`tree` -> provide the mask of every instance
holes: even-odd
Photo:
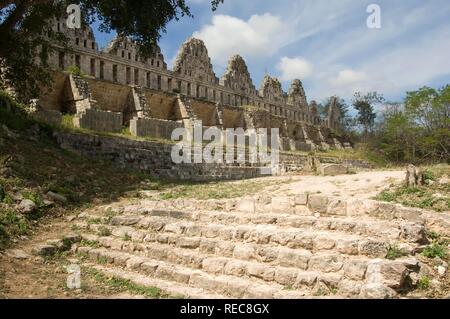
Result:
[[[409,115],[404,110],[404,105],[397,103],[388,103],[386,108],[380,121],[379,133],[377,137],[376,141],[380,149],[384,151],[385,156],[390,160],[397,162],[402,162],[406,161],[415,163],[416,157],[417,144],[416,139],[418,132]]]
[[[409,115],[415,126],[421,130],[417,140],[423,158],[437,158],[441,160],[449,160],[450,153],[450,84],[438,90],[428,87],[423,87],[416,91],[408,92],[405,101],[405,110]]]
[[[46,65],[46,61],[53,44],[66,45],[67,39],[62,33],[52,31],[52,19],[60,18],[69,4],[76,4],[80,6],[84,23],[89,24],[96,20],[100,21],[100,31],[107,32],[113,30],[128,37],[141,46],[141,56],[149,56],[169,21],[185,16],[193,17],[184,0],[136,0],[132,1],[110,0],[0,0],[0,85],[14,87],[19,95],[24,100],[37,95],[43,85],[49,84],[50,78]],[[217,6],[224,0],[211,0],[212,10],[216,10]],[[41,64],[36,60],[42,60]]]
[[[358,91],[354,96],[352,106],[358,111],[358,115],[356,119],[359,124],[363,127],[363,138],[366,143],[369,132],[371,132],[375,123],[376,115],[374,111],[374,105],[384,102],[384,97],[376,92],[371,92],[364,95]]]
[[[403,104],[395,103],[387,103],[380,122],[381,124],[374,140],[376,146],[382,150],[388,159],[398,162],[422,163],[427,162],[438,162],[449,161],[450,157],[449,151],[450,147],[450,86],[448,85],[438,90],[427,87],[420,88],[419,90],[408,92]]]
[[[343,131],[348,133],[352,126],[352,119],[350,115],[349,114],[349,106],[344,99],[340,98],[341,97],[336,97],[336,107],[338,108],[340,115],[340,125]],[[331,97],[330,97],[320,104],[319,110],[320,114],[323,119],[326,119],[328,115],[329,109],[331,102]]]

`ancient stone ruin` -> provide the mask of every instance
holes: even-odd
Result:
[[[117,36],[106,48],[99,50],[91,27],[75,30],[67,29],[64,22],[55,22],[55,30],[64,32],[70,38],[70,51],[59,47],[51,54],[50,65],[54,70],[52,90],[43,94],[37,103],[41,119],[51,113],[55,119],[55,112],[75,114],[74,124],[79,127],[98,131],[121,132],[127,126],[133,135],[169,139],[173,127],[192,127],[193,120],[201,120],[204,127],[237,128],[278,128],[280,132],[280,144],[283,150],[296,150],[309,151],[317,149],[348,148],[352,145],[339,134],[339,112],[332,102],[327,120],[322,120],[317,113],[317,106],[315,102],[308,103],[304,89],[300,80],[294,80],[288,93],[284,92],[278,79],[266,75],[258,91],[254,85],[245,61],[239,54],[230,58],[225,74],[219,80],[214,71],[203,40],[190,38],[180,48],[173,69],[169,70],[159,47],[155,46],[151,58],[140,57],[138,45],[122,36]],[[81,72],[81,76],[67,70],[76,66]]]

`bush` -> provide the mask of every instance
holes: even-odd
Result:
[[[62,116],[61,125],[62,127],[71,129],[74,128],[74,122],[73,124],[74,116],[69,114],[65,114]]]
[[[391,192],[387,190],[383,190],[377,197],[377,199],[388,202],[393,202],[395,200],[396,196],[394,192]]]
[[[100,226],[102,227],[99,227],[98,232],[100,236],[106,237],[111,235],[111,230],[104,226]]]
[[[4,249],[9,242],[10,238],[24,235],[28,233],[29,229],[29,224],[27,220],[19,214],[12,210],[7,209],[5,210],[0,210],[0,249]]]
[[[434,258],[438,257],[444,259],[446,259],[448,255],[446,249],[447,248],[442,245],[437,243],[434,243],[426,247],[422,253],[425,257],[433,259]]]
[[[71,66],[70,65],[66,71],[71,74],[76,76],[80,76],[80,77],[84,76],[84,75],[80,69],[79,67],[72,65]]]
[[[420,278],[417,284],[417,288],[423,290],[425,290],[429,288],[431,283],[430,277],[424,276]]]
[[[4,91],[0,91],[0,123],[6,124],[10,129],[22,131],[31,126],[31,120],[27,119],[26,106],[18,102],[10,95]]]
[[[0,184],[0,202],[4,202],[3,201],[6,195],[4,188],[2,184]]]
[[[391,246],[390,246],[385,259],[394,260],[401,257],[409,255],[408,254],[408,252],[406,250],[402,249],[395,245]]]
[[[423,171],[423,177],[425,181],[429,180],[432,181],[436,181],[436,178],[434,174],[431,170],[430,170],[427,169]]]

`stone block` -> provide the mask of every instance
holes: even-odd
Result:
[[[298,270],[292,269],[294,268],[286,268],[278,267],[275,271],[275,275],[274,280],[278,283],[284,285],[288,285],[293,286],[296,282],[298,274]]]
[[[206,271],[208,272],[215,273],[223,273],[226,264],[228,263],[229,259],[225,258],[219,258],[221,257],[216,258],[212,257],[213,258],[207,258],[203,260],[202,268]]]
[[[312,287],[314,286],[316,282],[318,277],[318,273],[314,272],[301,272],[301,270],[298,274],[295,285],[295,287],[302,287],[304,286],[308,287]]]
[[[273,197],[271,202],[272,210],[273,213],[285,213],[289,214],[294,212],[294,202],[293,198],[289,197]]]
[[[307,205],[308,201],[308,194],[306,193],[304,194],[299,194],[295,196],[295,204],[298,205]]]
[[[348,173],[348,167],[340,164],[321,164],[319,170],[320,174],[324,176],[332,176],[346,174]]]
[[[344,268],[343,266],[345,276],[350,279],[355,280],[361,280],[365,278],[365,276],[367,268],[368,263],[367,260],[359,259],[355,259],[344,262]]]
[[[382,241],[372,240],[364,240],[359,243],[358,250],[359,250],[359,254],[368,256],[373,257],[384,258],[386,255],[388,251],[389,247],[388,243]]]
[[[288,267],[294,267],[300,269],[306,270],[308,267],[308,263],[312,253],[306,250],[294,250],[286,248],[280,248],[278,257],[278,261],[281,266]]]
[[[255,199],[253,198],[242,198],[242,199],[238,201],[236,209],[239,211],[249,213],[255,213]]]
[[[309,270],[316,271],[327,272],[325,273],[333,272],[337,272],[341,270],[343,266],[343,257],[337,254],[319,253],[321,254],[316,254],[312,256],[309,262]]]
[[[308,205],[309,208],[313,211],[317,213],[324,213],[327,211],[328,203],[329,201],[327,196],[314,194],[309,196]]]
[[[266,280],[267,281],[273,281],[274,279],[275,273],[275,269],[271,267],[262,264],[256,263],[248,263],[247,266],[247,272],[249,276],[251,276]]]

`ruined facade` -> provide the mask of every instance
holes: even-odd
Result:
[[[214,71],[204,41],[190,37],[180,48],[173,69],[169,70],[159,47],[155,46],[152,56],[148,58],[140,57],[138,45],[122,36],[118,36],[104,50],[99,50],[91,28],[87,27],[79,30],[64,29],[66,25],[62,22],[55,25],[56,30],[66,33],[70,40],[71,50],[57,49],[50,59],[50,64],[55,70],[53,90],[48,94],[41,96],[40,103],[43,108],[77,114],[76,124],[93,123],[99,119],[106,121],[110,117],[111,125],[91,125],[95,128],[105,127],[105,130],[120,131],[121,126],[132,126],[132,132],[140,136],[139,132],[160,132],[168,130],[140,126],[144,125],[153,126],[158,125],[170,127],[181,125],[188,126],[195,120],[202,120],[204,126],[217,126],[223,128],[280,128],[282,144],[285,149],[294,149],[309,150],[317,148],[350,147],[349,141],[341,141],[335,133],[339,128],[338,114],[331,109],[327,120],[322,120],[317,113],[317,108],[313,103],[308,106],[306,95],[300,80],[294,80],[288,93],[284,92],[279,80],[268,75],[265,76],[259,90],[254,85],[244,59],[238,55],[231,57],[224,75],[219,80]],[[81,77],[64,72],[72,66],[76,66],[85,75]],[[326,130],[328,135],[334,135],[328,141],[320,134],[321,130]],[[165,134],[157,137],[169,137]]]

